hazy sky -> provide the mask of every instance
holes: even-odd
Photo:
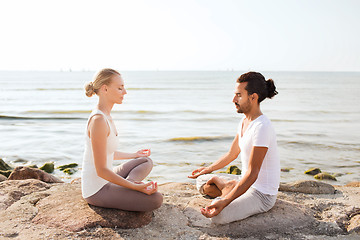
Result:
[[[103,67],[112,67],[121,70],[241,70],[276,71],[280,70],[317,71],[360,71],[360,0],[264,0],[260,1],[252,0],[245,1],[237,0],[126,0],[102,1],[79,0],[0,0],[0,70],[96,70]]]

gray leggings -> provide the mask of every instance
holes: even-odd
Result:
[[[98,192],[91,196],[85,199],[89,204],[96,206],[108,208],[113,208],[130,211],[151,211],[160,207],[162,203],[163,199],[161,193],[157,192],[151,195],[148,195],[144,193],[126,188],[113,183],[109,182],[101,188]],[[132,182],[137,181],[142,181],[150,172],[152,170],[153,164],[151,159],[147,157],[141,157],[127,162],[121,165],[114,168],[114,172],[124,178]]]
[[[244,219],[248,217],[259,213],[263,213],[269,211],[274,205],[276,201],[277,195],[271,195],[265,194],[251,187],[245,192],[245,193],[234,200],[226,207],[216,216],[211,219],[213,223],[218,224],[224,224]],[[214,199],[212,203],[218,200]]]

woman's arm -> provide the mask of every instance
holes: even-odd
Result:
[[[130,159],[134,158],[143,157],[147,157],[151,155],[151,150],[149,149],[142,149],[134,153],[127,153],[116,151],[115,150],[114,159],[115,160]]]
[[[106,150],[107,138],[109,131],[106,121],[101,115],[94,115],[90,121],[89,126],[89,134],[91,141],[94,159],[95,168],[98,176],[108,181],[121,186],[149,194],[149,195],[153,193],[157,190],[155,186],[152,182],[146,184],[140,183],[133,183],[129,181],[114,173],[112,170],[108,169],[106,164],[107,160]]]

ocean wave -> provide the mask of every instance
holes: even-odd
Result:
[[[0,115],[0,119],[15,120],[76,120],[85,119],[87,118],[70,117],[28,117],[16,116]]]
[[[112,113],[117,114],[117,113],[128,114],[132,114],[153,115],[167,114],[186,113],[190,113],[192,114],[203,115],[208,113],[203,111],[190,110],[170,111],[162,111],[142,110],[113,110]],[[30,110],[23,112],[26,113],[32,113],[53,114],[76,114],[81,113],[79,114],[85,113],[90,114],[92,110],[88,110],[80,109],[78,110]]]
[[[91,110],[28,110],[30,111],[26,111],[26,113],[37,113],[54,114],[68,114],[85,113],[91,113]]]
[[[278,140],[278,144],[282,146],[287,146],[294,147],[297,149],[301,148],[316,149],[326,149],[330,150],[349,151],[360,151],[360,147],[356,144],[338,143],[327,143],[329,144],[323,143],[318,143],[302,141],[290,141]]]
[[[180,137],[168,139],[169,142],[178,142],[176,141],[183,142],[195,142],[212,141],[229,140],[233,138],[234,137],[226,136],[193,136],[191,137]]]
[[[33,92],[38,91],[79,91],[84,89],[82,88],[10,88],[6,90],[15,91],[35,91]]]

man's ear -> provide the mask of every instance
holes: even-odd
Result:
[[[253,93],[250,98],[251,98],[252,101],[254,101],[258,102],[258,99],[259,97],[257,93]]]

